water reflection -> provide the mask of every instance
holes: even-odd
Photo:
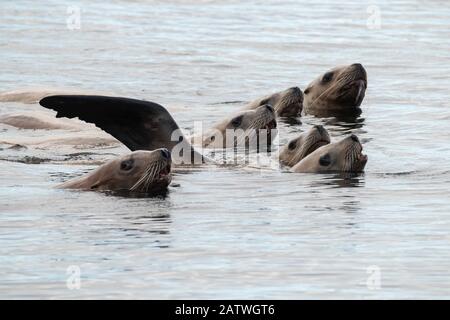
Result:
[[[316,110],[314,113],[315,116],[322,118],[328,118],[333,117],[342,121],[352,122],[358,118],[362,113],[362,112],[361,108],[357,107],[359,108],[354,108],[350,109],[347,111],[341,111],[337,112],[334,110]]]
[[[326,186],[336,188],[347,188],[364,187],[365,184],[364,173],[336,173],[332,174],[326,173],[328,174],[316,174],[322,176],[324,178],[315,180],[311,183],[311,187],[315,187]]]
[[[277,120],[288,125],[293,126],[298,126],[302,125],[302,122],[300,117],[279,117]]]
[[[324,125],[327,129],[328,126],[332,126],[331,130],[345,132],[350,132],[351,130],[363,128],[365,120],[365,118],[348,118],[344,119],[340,118],[328,118],[324,120]]]
[[[149,193],[142,192],[138,192],[127,190],[116,190],[114,191],[99,191],[102,193],[107,196],[117,197],[124,198],[137,198],[135,199],[144,198],[153,198],[165,200],[168,196],[170,191],[168,190],[163,190],[155,192]]]

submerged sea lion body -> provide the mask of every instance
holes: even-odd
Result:
[[[31,104],[36,103],[45,97],[55,95],[70,95],[79,94],[77,95],[86,94],[92,95],[101,93],[96,92],[85,90],[69,88],[63,88],[41,87],[29,87],[26,88],[8,91],[0,93],[0,102],[15,102],[27,104]]]
[[[0,116],[0,124],[4,124],[15,127],[19,129],[42,130],[79,130],[83,129],[83,126],[76,123],[76,122],[65,119],[55,119],[54,117],[42,114],[28,112],[20,114],[14,114],[4,115]]]

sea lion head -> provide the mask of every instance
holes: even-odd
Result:
[[[150,193],[164,191],[171,182],[171,153],[166,149],[159,149],[152,151],[135,151],[126,155],[119,157],[108,162],[92,172],[84,176],[67,182],[60,186],[63,188],[87,189],[101,191],[105,190],[114,191],[120,191],[124,190],[128,191]]]
[[[330,137],[327,130],[323,126],[319,125],[315,125],[309,130],[303,133],[297,137],[289,141],[286,145],[281,148],[279,155],[279,159],[282,164],[289,166],[293,166],[320,147],[321,147],[330,143]]]
[[[303,93],[299,87],[293,87],[280,92],[278,92],[273,94],[251,102],[249,106],[255,107],[260,106],[267,104],[271,105],[275,109],[277,116],[284,117],[293,117],[298,116],[301,112],[303,108]]]
[[[337,172],[349,172],[354,173],[363,172],[365,166],[367,162],[368,157],[362,153],[362,146],[357,136],[352,134],[351,136],[347,137],[336,143],[329,144],[321,147],[316,150],[302,160],[292,168],[292,171],[297,172],[314,173]]]
[[[270,104],[265,104],[253,110],[247,110],[241,111],[226,119],[215,126],[203,136],[203,147],[216,148],[225,148],[234,147],[238,144],[246,143],[256,143],[255,147],[259,147],[259,143],[263,142],[262,137],[269,146],[277,134],[277,124],[275,110]]]
[[[304,103],[306,112],[320,116],[323,113],[331,112],[336,113],[354,113],[360,111],[359,107],[364,99],[365,93],[367,86],[367,74],[364,68],[361,64],[357,63],[352,65],[336,67],[328,71],[310,83],[304,92]]]

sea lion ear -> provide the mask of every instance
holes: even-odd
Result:
[[[329,166],[331,163],[331,158],[329,154],[324,154],[326,155],[321,156],[319,160],[319,164],[322,166]]]

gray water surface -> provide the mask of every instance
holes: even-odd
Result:
[[[279,139],[282,144],[315,124],[324,124],[334,141],[353,132],[360,137],[369,160],[364,175],[347,179],[333,175],[294,174],[276,170],[209,168],[176,174],[166,198],[130,198],[101,193],[60,190],[52,188],[60,182],[93,169],[100,162],[128,151],[118,144],[81,149],[83,162],[67,162],[74,159],[64,147],[23,150],[8,149],[5,140],[75,136],[80,133],[61,130],[18,130],[5,126],[0,127],[0,276],[0,298],[270,298],[450,298],[450,164],[450,89],[450,4],[446,1],[267,1],[138,1],[89,2],[85,1],[17,1],[0,3],[0,91],[39,85],[114,92],[121,95],[155,101],[168,107],[182,128],[191,129],[194,121],[216,122],[243,105],[226,101],[246,101],[296,85],[304,89],[314,78],[335,65],[361,62],[368,72],[368,87],[361,117],[353,123],[303,116],[300,124],[280,123]],[[0,114],[41,110],[38,104],[0,103]],[[81,9],[81,29],[67,29],[68,6],[76,5]],[[81,270],[80,289],[71,289],[71,266]],[[380,12],[379,29],[370,22],[373,9]],[[46,160],[38,164],[24,163],[29,155]]]

